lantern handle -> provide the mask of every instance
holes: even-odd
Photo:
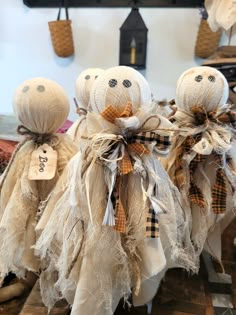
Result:
[[[131,0],[130,2],[129,0],[129,5],[131,5],[132,9],[138,9],[138,4],[142,3],[141,2],[140,0]]]

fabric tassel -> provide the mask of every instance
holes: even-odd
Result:
[[[202,192],[199,187],[192,182],[190,184],[189,192],[189,196],[191,203],[195,204],[202,208],[204,208],[206,205]]]
[[[189,196],[191,203],[195,204],[202,208],[205,208],[206,204],[203,194],[201,190],[194,182],[194,180],[193,175],[196,170],[199,163],[203,162],[206,158],[206,156],[199,154],[197,154],[194,158],[190,164],[189,168],[190,176],[190,181]]]
[[[219,168],[216,173],[216,181],[212,189],[212,208],[213,212],[217,214],[224,213],[226,210],[226,201],[227,195],[226,180],[226,176],[224,170],[221,168]]]
[[[91,221],[92,226],[94,225],[93,222],[93,218],[91,205],[90,198],[90,187],[89,182],[90,184],[90,174],[94,164],[96,160],[95,158],[94,158],[91,163],[87,170],[87,173],[85,179],[85,186],[86,196],[88,204],[89,213]]]
[[[116,214],[115,223],[114,229],[119,232],[121,233],[125,233],[126,231],[126,220],[125,211],[121,202],[120,200],[121,199],[117,200]]]
[[[121,233],[125,233],[126,229],[126,217],[124,208],[121,201],[120,195],[121,189],[121,185],[122,177],[118,175],[114,191],[115,202],[116,202],[115,206],[116,210],[115,217],[115,225],[114,229],[119,232]]]
[[[159,236],[159,227],[157,214],[155,213],[154,209],[149,209],[147,216],[146,231],[146,237],[154,238],[158,238]]]
[[[112,203],[112,202],[109,198],[107,205],[104,217],[102,224],[102,225],[115,226],[115,220],[114,211]]]
[[[111,173],[112,171],[112,176],[110,177],[111,176],[106,177],[107,179],[107,183],[109,188],[109,192],[106,210],[105,209],[105,214],[103,220],[102,225],[114,226],[115,224],[115,216],[113,204],[112,199],[113,196],[114,198],[114,190],[116,179],[116,174],[117,176],[116,169],[117,164],[115,163],[109,165]]]
[[[123,175],[125,175],[129,173],[134,170],[133,169],[132,162],[131,163],[130,157],[128,153],[125,148],[124,152],[123,159],[121,160],[119,165],[120,169],[120,173]]]

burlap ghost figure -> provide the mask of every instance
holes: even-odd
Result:
[[[78,77],[76,81],[76,87],[75,85],[76,94],[76,98],[78,102],[78,105],[76,101],[77,112],[80,116],[68,130],[67,133],[71,136],[74,141],[79,142],[80,142],[81,138],[80,137],[81,134],[85,135],[86,131],[86,116],[88,109],[89,111],[90,92],[92,87],[94,83],[98,77],[104,70],[99,68],[89,68],[85,70],[78,76]]]
[[[220,260],[221,256],[221,233],[234,216],[236,179],[235,166],[235,146],[232,140],[235,132],[236,120],[236,114],[230,110],[226,103],[228,96],[228,85],[224,76],[216,69],[209,67],[195,67],[184,72],[180,77],[177,84],[176,97],[176,104],[178,109],[172,120],[179,129],[179,135],[175,137],[166,168],[171,178],[179,189],[182,195],[182,203],[186,213],[187,219],[190,223],[192,241],[197,256],[199,256],[204,247],[216,258]]]
[[[138,300],[136,304],[148,303],[156,292],[158,284],[152,281],[152,286],[146,285],[147,292],[142,293],[142,282],[164,271],[167,265],[179,265],[191,268],[192,264],[182,246],[186,245],[182,236],[183,222],[180,208],[177,216],[177,191],[157,159],[158,154],[167,155],[170,144],[170,135],[173,130],[172,125],[168,120],[151,112],[151,92],[148,84],[142,75],[132,68],[122,66],[109,69],[100,75],[92,89],[90,98],[91,110],[87,115],[87,131],[88,145],[72,159],[56,187],[54,196],[61,196],[49,199],[47,207],[54,208],[41,236],[36,245],[36,250],[45,264],[41,279],[41,291],[44,303],[50,308],[63,295],[72,306],[71,314],[102,315],[112,315],[121,297],[127,299],[132,290]],[[64,186],[62,177],[66,178],[68,185]],[[167,264],[164,251],[169,252]]]
[[[25,136],[25,140],[19,144],[1,178],[0,195],[0,275],[3,279],[10,272],[14,273],[20,278],[24,278],[27,271],[32,271],[36,273],[39,271],[39,260],[34,255],[32,247],[35,243],[36,237],[34,229],[48,196],[58,179],[64,168],[70,159],[78,150],[76,146],[69,136],[54,133],[65,121],[69,112],[69,101],[62,87],[50,80],[43,78],[35,78],[24,82],[16,90],[13,101],[15,114],[22,125],[18,127],[18,131],[21,135]]]

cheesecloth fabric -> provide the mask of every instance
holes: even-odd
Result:
[[[184,72],[180,77],[177,83],[176,96],[176,104],[178,109],[176,113],[172,118],[175,126],[179,128],[179,135],[174,138],[172,148],[170,152],[169,157],[164,163],[167,171],[173,181],[176,182],[176,175],[178,171],[178,155],[184,143],[188,137],[200,137],[196,144],[193,146],[189,154],[185,153],[182,158],[183,173],[186,180],[180,189],[182,196],[182,204],[191,228],[191,238],[195,249],[196,255],[200,255],[204,247],[219,261],[221,257],[221,251],[220,234],[234,216],[235,198],[234,188],[236,183],[235,178],[235,145],[233,140],[235,131],[235,125],[228,123],[221,123],[219,119],[223,115],[230,115],[229,108],[226,103],[228,96],[228,85],[224,76],[217,70],[213,68],[204,66],[191,68]],[[216,180],[216,173],[219,168],[223,168],[227,181],[227,186],[226,211],[223,213],[214,213],[212,209],[212,190]],[[198,153],[205,158],[203,161],[198,163],[195,173],[193,175],[193,182],[202,192],[205,202],[205,207],[201,207],[190,202],[189,196],[190,180],[191,175],[189,169],[190,164]],[[202,111],[201,115],[205,115],[206,120],[201,123],[197,122],[192,109],[197,106]],[[222,157],[222,164],[220,167],[215,159],[215,153]],[[228,162],[229,157],[231,161],[231,166]]]
[[[39,267],[39,260],[34,255],[32,247],[35,243],[36,236],[34,231],[36,223],[41,214],[43,206],[46,201],[48,196],[66,165],[72,156],[78,151],[77,147],[68,136],[56,134],[54,133],[65,121],[69,111],[69,104],[68,99],[63,89],[56,83],[50,80],[43,78],[36,78],[23,82],[17,89],[14,96],[14,109],[18,119],[19,119],[25,132],[28,136],[23,142],[18,145],[6,169],[1,178],[0,191],[0,237],[1,241],[0,250],[0,277],[4,278],[9,272],[13,272],[19,277],[24,277],[27,269],[38,273]],[[56,174],[54,178],[50,180],[44,181],[29,180],[28,177],[31,155],[34,150],[38,148],[39,142],[43,139],[48,139],[45,141],[55,149],[58,155]]]
[[[86,133],[86,124],[85,120],[86,118],[86,114],[89,109],[90,96],[90,92],[92,87],[99,75],[103,73],[104,70],[99,68],[88,68],[81,73],[76,80],[75,89],[76,96],[78,103],[79,108],[77,108],[78,113],[79,111],[80,116],[73,124],[68,130],[67,133],[71,136],[73,140],[79,143],[81,142],[81,139],[80,135]]]
[[[142,132],[152,132],[160,137],[169,136],[173,133],[173,126],[167,119],[152,113],[150,88],[144,77],[132,68],[122,66],[109,69],[99,76],[91,92],[91,105],[92,111],[87,114],[87,130],[88,144],[83,150],[75,155],[67,166],[52,193],[46,208],[53,209],[49,220],[44,228],[35,248],[44,263],[43,271],[40,278],[41,284],[41,292],[44,303],[50,308],[63,296],[72,306],[71,314],[104,315],[113,314],[121,297],[127,300],[132,291],[135,305],[149,302],[156,293],[159,283],[148,283],[156,274],[162,277],[167,266],[179,266],[195,270],[195,262],[190,251],[190,239],[185,232],[189,229],[179,202],[180,195],[157,159],[158,155],[167,155],[168,148],[158,147],[154,140],[146,143],[149,153],[140,155],[129,151],[129,157],[132,161],[132,171],[121,177],[120,198],[124,206],[126,219],[125,232],[121,233],[114,229],[115,222],[112,195],[116,180],[120,175],[119,164],[124,157],[130,137]],[[151,206],[159,219],[160,237],[146,238],[147,212]],[[118,116],[112,121],[108,121],[110,116],[105,118],[104,112],[109,109]],[[132,115],[121,117],[125,109],[132,107]]]

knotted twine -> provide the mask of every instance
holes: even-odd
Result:
[[[46,143],[50,144],[51,146],[55,145],[58,143],[52,144],[51,142],[53,138],[57,139],[57,135],[50,133],[45,133],[43,134],[35,132],[32,131],[23,125],[19,125],[17,128],[17,133],[23,136],[27,137],[17,145],[6,168],[4,173],[1,179],[0,185],[0,189],[1,188],[7,176],[13,162],[18,152],[24,144],[28,141],[32,140],[37,147],[38,147],[43,144]]]
[[[123,142],[123,154],[120,160],[118,160],[118,169],[119,171],[117,176],[112,194],[114,201],[115,207],[115,222],[114,229],[121,233],[125,233],[126,227],[126,213],[123,205],[121,199],[121,192],[122,182],[123,176],[128,174],[133,171],[133,163],[132,154],[137,154],[139,157],[145,154],[150,155],[150,152],[146,145],[151,143],[155,143],[159,150],[165,150],[171,145],[170,141],[169,136],[161,136],[152,131],[148,131],[142,132],[132,131],[132,133],[120,138]],[[132,111],[132,104],[128,102],[125,107],[123,112],[119,113],[113,105],[108,105],[105,109],[101,114],[103,118],[111,123],[115,123],[116,118],[127,118],[133,116]],[[146,236],[154,238],[158,237],[159,231],[157,215],[153,209],[149,209],[147,216],[146,232]],[[114,151],[114,146],[113,146],[111,150]],[[113,144],[115,145],[118,143],[117,142]],[[109,152],[105,154],[109,154]]]
[[[212,188],[212,209],[214,213],[218,214],[226,212],[227,184],[227,177],[224,168],[226,162],[231,169],[231,159],[227,154],[225,162],[225,153],[221,153],[214,151],[212,151],[213,160],[217,166],[215,183]],[[219,125],[227,125],[232,128],[236,128],[236,114],[229,110],[218,115],[215,111],[208,112],[201,106],[194,106],[190,109],[194,117],[194,125],[198,126],[205,125],[210,121]],[[176,165],[174,180],[177,187],[181,189],[186,183],[186,176],[183,170],[183,158],[185,154],[190,154],[193,148],[202,138],[202,132],[192,136],[188,136],[182,144],[177,150]],[[206,203],[202,191],[194,182],[194,174],[199,164],[206,160],[207,155],[197,153],[190,163],[189,168],[189,180],[190,182],[188,195],[191,203],[198,205],[201,208],[206,208]],[[231,183],[229,182],[233,191],[235,190]]]

